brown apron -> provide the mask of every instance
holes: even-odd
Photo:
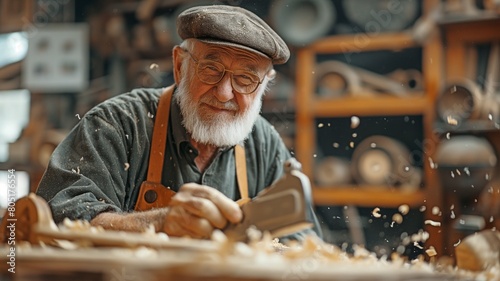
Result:
[[[169,116],[171,99],[173,94],[174,87],[173,85],[165,89],[164,93],[160,97],[153,130],[153,135],[149,159],[147,179],[141,185],[137,201],[135,207],[135,211],[144,211],[156,208],[166,207],[170,202],[175,193],[170,187],[165,187],[161,182],[167,137]],[[241,198],[238,202],[241,205],[249,201],[248,192],[245,151],[243,146],[237,145],[235,149],[236,175]]]

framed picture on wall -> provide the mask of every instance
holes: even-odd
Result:
[[[51,93],[59,93],[78,92],[84,90],[88,85],[89,54],[88,53],[88,28],[87,24],[48,24],[43,27],[38,28],[36,32],[32,33],[29,37],[28,44],[28,52],[23,66],[22,81],[24,87],[34,92]]]

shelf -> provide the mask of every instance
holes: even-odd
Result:
[[[324,187],[313,187],[313,200],[316,205],[355,205],[368,207],[372,206],[379,207],[397,207],[403,204],[407,204],[411,207],[419,207],[425,204],[425,194],[422,190],[412,191],[399,190],[395,188],[382,186],[366,187],[345,186],[332,188]]]
[[[381,115],[416,115],[421,114],[427,110],[430,102],[427,97],[421,95],[413,97],[397,97],[380,94],[381,95],[370,97],[354,97],[333,99],[321,98],[316,98],[311,101],[311,106],[307,110],[313,113],[317,117],[353,116],[352,115],[362,116]],[[307,109],[303,107],[303,112]]]
[[[375,35],[369,34],[337,35],[326,37],[315,42],[308,46],[308,50],[318,53],[340,53],[365,51],[388,50],[400,50],[413,47],[420,47],[414,40],[410,32],[400,32],[396,33],[390,32],[392,33],[379,33]]]
[[[436,122],[434,126],[434,130],[437,134],[454,133],[464,134],[467,133],[473,133],[471,134],[477,133],[500,132],[500,123],[490,120],[469,120],[458,126],[447,124],[443,122]]]
[[[498,27],[500,24],[500,17],[494,17],[496,18],[479,19],[467,21],[463,21],[451,22],[446,24],[442,24],[441,27],[446,31],[445,36],[448,46],[463,48],[463,43],[469,44],[488,43],[499,38],[500,38],[500,30]]]
[[[450,16],[448,15],[440,18],[437,23],[442,26],[448,26],[460,24],[487,24],[485,25],[491,24],[500,19],[499,15],[496,13],[487,11],[483,11],[476,14],[470,15],[464,15]]]

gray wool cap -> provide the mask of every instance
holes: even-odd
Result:
[[[284,64],[289,58],[290,52],[286,44],[278,34],[266,24],[263,20],[253,13],[240,7],[223,5],[211,5],[207,6],[198,6],[190,8],[180,13],[177,19],[177,32],[182,39],[194,38],[205,42],[237,47],[245,49],[262,54],[270,58],[273,64]]]

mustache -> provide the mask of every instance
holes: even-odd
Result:
[[[226,110],[237,111],[239,110],[239,107],[237,103],[233,100],[232,100],[225,102],[221,102],[219,101],[211,95],[205,95],[200,99],[200,103],[204,103],[213,107]]]

